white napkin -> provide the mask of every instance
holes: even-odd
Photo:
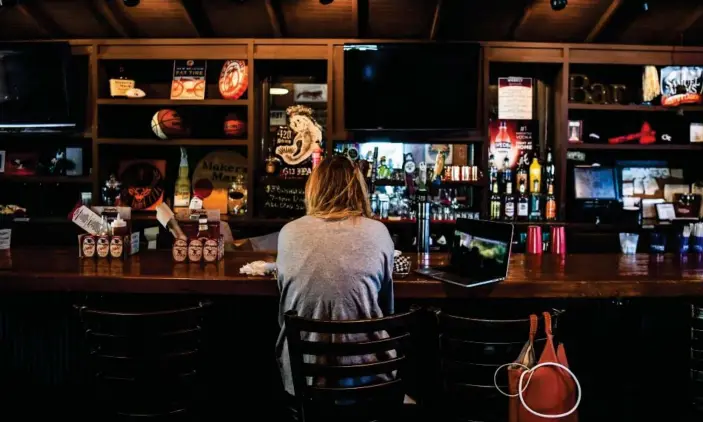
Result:
[[[255,276],[262,276],[272,272],[276,270],[276,265],[277,264],[259,260],[246,264],[240,268],[240,273]]]

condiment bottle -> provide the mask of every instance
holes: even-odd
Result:
[[[110,227],[105,217],[103,217],[100,232],[97,238],[96,243],[96,255],[100,258],[107,258],[110,253]]]
[[[116,219],[111,223],[112,233],[113,236],[118,236],[123,237],[129,235],[126,221],[124,220],[118,215]]]

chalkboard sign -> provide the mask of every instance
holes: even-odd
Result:
[[[297,217],[305,215],[305,204],[304,200],[305,188],[305,180],[286,180],[275,177],[269,177],[263,179],[260,184],[257,199],[258,204],[257,209],[261,210],[261,216],[268,218],[288,218]]]

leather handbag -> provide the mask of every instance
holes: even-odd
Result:
[[[561,422],[578,422],[577,409],[581,399],[581,388],[577,378],[569,368],[564,345],[560,344],[555,347],[552,329],[552,315],[545,311],[544,316],[546,338],[545,348],[536,364],[521,353],[516,361],[508,365],[509,409],[509,422],[544,422],[549,420]],[[536,316],[531,316],[530,338],[523,351],[528,347],[533,348]]]

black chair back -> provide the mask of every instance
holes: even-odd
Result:
[[[114,415],[129,417],[165,417],[185,414],[192,405],[202,340],[202,322],[205,310],[210,306],[210,302],[199,302],[185,307],[161,307],[157,310],[116,309],[112,307],[105,309],[83,305],[76,306],[80,316],[90,354],[91,367],[95,377],[97,399]]]
[[[296,397],[301,407],[304,421],[315,419],[310,408],[323,409],[327,420],[331,420],[329,412],[337,412],[336,418],[357,420],[379,418],[396,415],[403,402],[406,389],[404,374],[411,370],[412,352],[411,342],[413,330],[417,323],[419,310],[413,309],[409,312],[377,319],[346,321],[325,321],[300,318],[293,311],[285,314],[286,333]],[[365,409],[362,416],[358,409]]]
[[[457,418],[462,420],[481,421],[506,421],[508,416],[508,398],[502,395],[495,387],[494,374],[501,365],[515,361],[529,337],[530,325],[530,318],[501,320],[473,318],[453,315],[436,310],[438,326],[439,373],[442,393],[436,405],[450,419]],[[544,321],[540,318],[535,343],[536,355],[537,359],[545,344]],[[507,381],[507,371],[500,371],[496,382],[503,392],[508,392]],[[556,328],[559,312],[554,312],[553,325]]]

